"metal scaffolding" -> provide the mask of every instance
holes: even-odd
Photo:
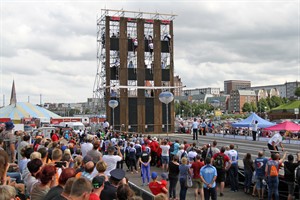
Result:
[[[137,36],[137,19],[145,19],[144,30],[144,34],[145,40],[151,41],[154,36],[153,29],[153,24],[154,20],[161,20],[162,22],[160,30],[161,40],[166,40],[170,39],[168,35],[170,31],[168,22],[173,21],[176,15],[174,14],[168,14],[134,11],[104,9],[103,9],[102,8],[100,17],[97,20],[97,71],[93,88],[93,98],[97,99],[94,104],[94,109],[93,110],[95,114],[101,114],[105,113],[105,99],[107,88],[113,85],[116,86],[120,86],[119,76],[120,64],[120,52],[117,50],[109,50],[109,53],[107,52],[106,43],[109,38],[107,38],[107,26],[109,26],[109,37],[120,37],[120,18],[125,17],[127,18],[127,32],[126,34],[128,38],[134,40]],[[136,70],[138,63],[136,53],[135,51],[128,51],[127,56],[127,67]],[[170,52],[161,52],[161,62],[162,68],[166,68],[171,65],[170,56]],[[154,55],[150,52],[144,52],[145,66],[149,69],[153,69]],[[111,80],[111,78],[107,79],[106,66],[106,62],[109,62],[109,67],[116,67],[116,79]],[[128,96],[133,96],[137,95],[137,89],[132,89],[132,91],[128,89]],[[137,85],[137,80],[128,80],[127,85],[132,86]],[[165,82],[161,85],[170,86],[172,85]],[[116,95],[118,96],[120,92],[117,88]],[[109,23],[107,23],[107,17],[110,17]],[[109,83],[107,83],[108,79]]]

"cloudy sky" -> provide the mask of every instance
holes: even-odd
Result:
[[[12,81],[15,79],[18,101],[27,101],[29,95],[31,103],[40,103],[40,94],[42,94],[42,102],[82,102],[93,95],[93,87],[97,66],[96,19],[101,15],[101,9],[118,9],[177,14],[174,23],[175,73],[181,77],[184,84],[189,88],[198,87],[219,87],[223,89],[224,80],[235,79],[250,80],[253,86],[277,84],[299,80],[299,0],[284,1],[276,0],[269,1],[261,0],[245,1],[241,0],[197,1],[168,1],[164,0],[156,1],[143,0],[135,1],[98,1],[94,0],[80,1],[74,1],[10,0],[0,0],[1,25],[0,30],[1,43],[0,54],[1,74],[0,79],[0,105],[3,105],[3,95],[5,95],[5,106],[9,103]]]

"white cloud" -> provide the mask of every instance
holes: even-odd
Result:
[[[223,80],[238,79],[251,80],[253,85],[276,84],[292,81],[299,80],[299,68],[298,25],[299,21],[298,10],[298,3],[294,1],[251,2],[225,1],[193,1],[189,2],[175,1],[127,1],[40,1],[11,1],[1,2],[1,67],[2,71],[1,90],[6,97],[7,103],[10,93],[12,80],[15,79],[16,83],[18,99],[26,102],[29,95],[32,102],[39,103],[39,95],[42,94],[43,102],[74,102],[83,101],[92,96],[93,85],[97,67],[96,52],[96,20],[100,15],[103,8],[117,9],[178,14],[174,21],[175,57],[175,72],[180,76],[187,87],[223,87]]]

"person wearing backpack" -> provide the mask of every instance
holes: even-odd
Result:
[[[211,146],[209,143],[209,148],[207,149],[207,153],[206,157],[211,157],[212,158],[214,154],[221,152],[220,151],[217,147],[217,142],[218,141],[214,140]]]
[[[296,163],[292,162],[294,161],[294,157],[292,154],[288,155],[288,161],[285,161],[284,164],[284,179],[287,183],[288,187],[288,200],[292,200],[294,195],[295,185],[295,173],[294,173],[296,168],[300,165],[300,153],[298,153],[297,156],[297,161]],[[298,183],[299,185],[299,182]]]
[[[278,153],[274,154],[276,153],[271,154],[271,160],[268,161],[266,167],[265,172],[268,178],[268,199],[271,200],[272,198],[273,193],[275,197],[275,200],[279,200],[279,194],[278,190],[279,180],[278,173],[279,175],[279,167],[282,163],[286,156],[286,153],[288,152],[285,152],[282,158],[282,159],[279,160],[280,155]]]
[[[134,147],[136,150],[136,160],[138,161],[142,153],[142,147],[139,140],[136,140]]]
[[[221,196],[225,195],[223,194],[225,183],[225,178],[226,170],[228,170],[231,165],[231,161],[227,155],[225,153],[224,155],[225,149],[225,147],[221,147],[220,152],[215,154],[212,159],[212,162],[217,171],[217,176],[216,183],[219,183],[220,185],[220,196]],[[218,190],[218,185],[217,187],[217,192]]]
[[[184,149],[184,145],[182,143],[179,148],[179,150],[176,155],[178,156],[178,162],[181,163],[181,159],[184,157],[187,157],[187,153]]]
[[[133,174],[133,168],[134,168],[136,173],[138,173],[136,163],[136,150],[133,145],[133,143],[131,143],[129,148],[128,150],[128,154],[129,164],[131,173]]]

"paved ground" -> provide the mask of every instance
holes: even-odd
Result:
[[[242,166],[242,160],[245,154],[249,152],[252,156],[252,159],[256,159],[258,151],[266,150],[265,151],[266,156],[271,156],[267,148],[267,141],[256,141],[248,140],[240,138],[232,138],[208,136],[199,136],[198,145],[201,146],[205,144],[212,143],[213,139],[218,141],[218,147],[225,145],[230,145],[228,144],[234,143],[238,151],[240,161],[238,166]],[[230,188],[225,188],[224,195],[223,197],[218,196],[218,200],[241,200],[239,199],[248,200],[254,200],[259,198],[253,197],[244,193],[241,185],[239,192],[235,193],[229,192]],[[169,134],[169,138],[173,141],[178,138],[181,144],[185,140],[190,143],[194,142],[191,135],[187,134]],[[129,180],[138,186],[148,191],[150,191],[147,186],[141,187],[142,182],[139,174],[135,174],[127,173]],[[300,145],[296,144],[284,144],[286,150],[294,155],[300,151]],[[188,189],[187,196],[186,200],[193,200],[194,196],[193,189]],[[151,171],[155,171],[161,173],[161,169],[152,166]],[[179,197],[180,186],[177,183],[177,197]],[[166,135],[161,135],[155,134],[156,137],[166,137]]]
[[[238,192],[234,193],[229,191],[230,190],[229,188],[225,188],[224,191],[224,196],[222,197],[218,196],[218,199],[221,200],[242,200],[240,199],[247,200],[253,200],[258,199],[244,193],[242,187]],[[140,176],[140,172],[139,174],[132,174],[128,172],[126,172],[126,176],[130,179],[129,180],[139,187],[150,192],[149,187],[147,186],[142,187],[142,181]],[[192,188],[187,190],[187,196],[186,200],[194,200],[194,191]],[[157,171],[159,175],[160,173],[161,175],[162,171],[160,168],[155,167],[151,167],[151,172],[155,171],[156,173]],[[177,198],[179,198],[179,195],[180,187],[178,182],[177,187]],[[198,197],[198,200],[201,198],[199,197]]]

